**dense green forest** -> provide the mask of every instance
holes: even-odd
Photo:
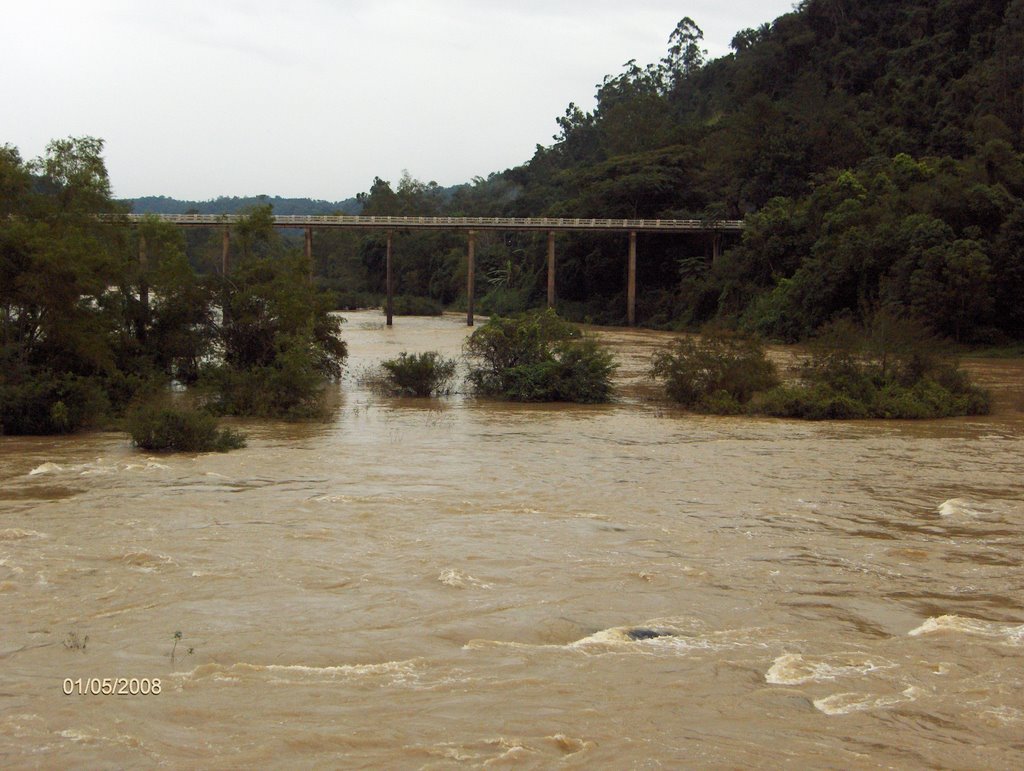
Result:
[[[626,217],[744,217],[748,227],[713,265],[709,238],[640,236],[638,321],[651,326],[685,328],[715,320],[788,341],[805,338],[834,316],[865,318],[878,309],[925,319],[937,332],[966,343],[1024,338],[1024,170],[1024,0],[804,0],[790,14],[735,35],[730,55],[707,62],[698,23],[684,18],[670,34],[665,58],[645,66],[632,61],[598,85],[595,108],[589,113],[572,104],[558,120],[559,134],[523,165],[449,190],[405,176],[394,185],[378,178],[356,203],[367,214]],[[616,324],[625,321],[625,237],[581,234],[558,239],[558,310],[573,318]],[[481,236],[478,246],[480,306],[484,312],[511,311],[543,302],[545,260],[542,236],[513,233]],[[464,238],[455,233],[401,233],[396,241],[397,291],[455,304],[464,301]],[[334,231],[317,233],[315,270],[323,285],[342,292],[379,293],[383,288],[383,238]]]
[[[808,0],[774,22],[736,33],[729,56],[705,63],[698,26],[685,18],[672,33],[667,57],[644,68],[633,62],[601,84],[591,114],[569,105],[555,145],[539,149],[529,163],[502,176],[523,190],[509,208],[515,214],[542,212],[584,216],[744,216],[748,222],[744,238],[712,265],[700,243],[642,242],[640,319],[649,323],[697,325],[716,318],[787,340],[803,338],[837,314],[865,317],[879,307],[923,317],[941,333],[966,341],[1024,337],[1024,320],[1018,303],[1024,280],[1024,2],[1001,0],[878,1]],[[578,238],[564,247],[562,290],[567,299],[587,303],[599,317],[595,294],[605,297],[605,307],[621,308],[622,245]]]
[[[0,152],[0,433],[31,434],[69,432],[86,425],[118,419],[131,406],[164,400],[172,382],[199,388],[207,408],[222,414],[304,416],[317,412],[323,380],[338,376],[347,351],[338,335],[339,321],[329,314],[327,298],[312,285],[304,253],[283,243],[273,227],[269,206],[256,209],[234,227],[235,252],[229,275],[196,271],[186,256],[187,241],[182,230],[153,218],[132,229],[101,221],[94,215],[122,210],[112,199],[100,140],[87,137],[52,141],[43,157],[27,162],[8,144]]]

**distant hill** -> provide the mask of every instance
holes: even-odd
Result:
[[[355,198],[334,202],[305,198],[288,198],[262,195],[247,197],[221,197],[206,201],[190,201],[161,196],[147,196],[134,199],[125,199],[121,202],[130,205],[133,213],[178,214],[190,213],[209,214],[235,214],[256,206],[272,205],[274,213],[280,215],[310,215],[359,214],[363,205]]]

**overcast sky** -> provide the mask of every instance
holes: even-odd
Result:
[[[795,0],[500,0],[195,0],[8,0],[0,16],[0,141],[17,146],[26,160],[41,155],[50,138],[89,135],[105,139],[107,164],[116,197],[163,195],[193,200],[262,194],[342,200],[369,188],[375,175],[396,182],[404,168],[418,179],[452,185],[526,162],[537,144],[549,145],[569,101],[592,110],[596,83],[632,58],[645,65],[664,56],[668,37],[681,17],[690,16],[703,30],[710,57],[724,55],[734,33],[791,11]]]

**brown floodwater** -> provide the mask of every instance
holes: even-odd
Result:
[[[361,386],[361,368],[404,350],[458,353],[467,330],[460,317],[400,318],[387,330],[378,312],[346,313],[351,360],[328,422],[309,424],[245,421],[249,447],[229,454],[148,455],[114,432],[44,439],[0,436],[0,767],[295,767],[438,768],[492,765],[536,767],[891,767],[1020,768],[1024,754],[1024,361],[969,361],[970,371],[997,394],[992,416],[938,421],[821,423],[690,415],[667,404],[644,376],[650,354],[672,336],[651,331],[596,330],[622,360],[617,401],[601,406],[499,404],[455,395],[433,400],[393,399]],[[136,691],[160,681],[160,694],[91,695],[89,678],[125,678]]]

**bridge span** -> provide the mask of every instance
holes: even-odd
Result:
[[[394,230],[441,229],[465,231],[468,236],[467,267],[467,325],[474,324],[475,236],[478,231],[532,231],[548,233],[547,307],[555,306],[555,233],[581,231],[629,234],[627,272],[627,317],[629,325],[635,325],[637,233],[681,234],[686,233],[705,233],[711,235],[713,260],[719,258],[722,234],[742,232],[742,220],[563,218],[447,217],[328,215],[271,215],[275,227],[304,229],[306,257],[312,260],[313,230],[332,228],[387,230],[386,273],[386,306],[387,326],[393,324],[392,259]],[[230,227],[245,219],[246,215],[176,214],[106,214],[98,216],[105,222],[128,225],[137,224],[153,219],[185,227],[223,228],[222,271],[226,275],[229,269]],[[140,260],[145,260],[145,243],[140,240]]]

